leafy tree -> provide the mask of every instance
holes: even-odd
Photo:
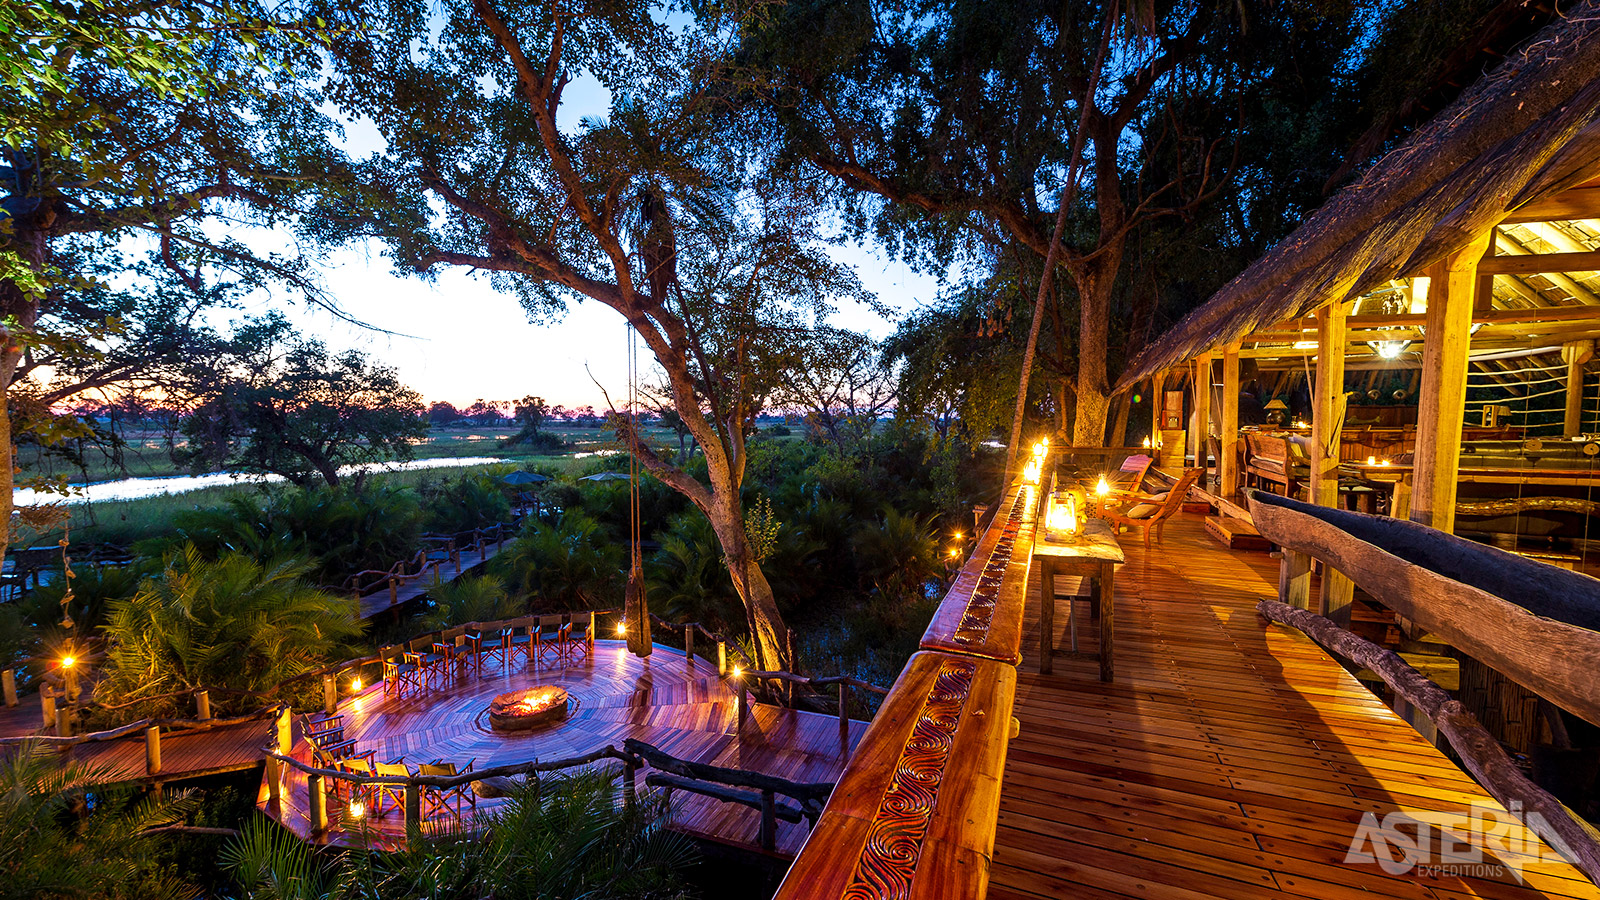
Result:
[[[386,152],[353,165],[350,188],[324,211],[322,235],[333,239],[382,235],[398,262],[422,272],[453,265],[494,273],[497,284],[518,294],[530,314],[541,317],[575,298],[596,301],[618,312],[662,369],[676,409],[701,449],[708,477],[702,482],[655,453],[617,419],[623,441],[650,473],[688,498],[713,524],[765,667],[783,668],[786,630],[769,585],[748,545],[741,502],[746,436],[793,348],[835,298],[861,294],[849,275],[813,246],[803,198],[741,191],[743,167],[728,153],[721,102],[707,87],[721,52],[719,25],[657,21],[653,4],[628,2],[589,7],[493,0],[456,0],[425,16],[419,3],[379,2],[384,31],[336,43],[330,92],[346,112],[370,117],[384,137]],[[564,88],[578,76],[593,77],[613,93],[611,113],[562,127]]]
[[[859,527],[853,541],[858,567],[871,579],[873,586],[883,597],[894,600],[912,599],[927,600],[926,586],[939,572],[938,544],[926,521],[890,507],[883,509],[880,521],[864,523]]]
[[[497,477],[471,471],[456,478],[422,482],[416,490],[425,511],[425,528],[429,533],[454,535],[510,521],[511,517],[511,504],[504,487]]]
[[[464,415],[454,405],[444,401],[435,401],[430,406],[428,412],[428,418],[431,425],[436,426],[444,426],[453,424],[463,419]]]
[[[178,824],[196,807],[195,799],[183,792],[147,792],[131,787],[103,786],[116,780],[113,773],[64,759],[53,751],[26,743],[0,760],[0,899],[57,900],[104,898],[133,900],[193,897],[194,888],[179,881],[161,865],[158,847],[163,838],[146,833],[149,829]],[[90,785],[94,794],[94,811],[88,812]]]
[[[65,309],[93,294],[89,262],[113,252],[124,238],[143,237],[173,274],[199,290],[202,272],[217,264],[252,282],[286,281],[325,302],[297,260],[256,254],[239,242],[203,225],[222,212],[236,221],[268,223],[304,189],[302,160],[322,154],[335,130],[317,113],[304,80],[321,66],[316,48],[332,14],[316,1],[270,5],[247,0],[222,4],[178,4],[142,0],[17,0],[0,5],[0,330],[0,391],[9,403],[13,381],[25,354],[72,353],[72,347],[119,329],[114,309],[89,317]],[[12,507],[11,416],[0,414],[0,519],[9,522]],[[100,322],[88,332],[53,333],[51,316],[60,313],[59,321]]]
[[[340,484],[340,467],[412,457],[412,443],[425,435],[426,421],[421,396],[400,382],[395,368],[371,362],[358,350],[333,355],[319,340],[296,338],[285,320],[276,314],[242,324],[227,346],[197,404],[182,425],[189,445],[176,456],[196,471],[225,470],[279,475],[304,488],[320,478],[330,487]]]
[[[133,598],[112,602],[104,631],[108,641],[105,675],[96,690],[97,698],[116,703],[199,687],[262,690],[327,663],[361,630],[352,599],[315,588],[307,582],[308,564],[293,559],[263,562],[233,551],[209,561],[196,547],[188,546],[166,558],[162,572],[146,580]]]
[[[846,453],[858,447],[878,422],[896,404],[895,382],[878,344],[867,335],[834,328],[818,328],[801,348],[799,362],[787,370],[787,377],[775,393],[773,404],[779,408],[804,411],[809,426],[839,452]]]
[[[513,407],[513,419],[520,427],[519,432],[499,442],[502,448],[525,444],[536,450],[559,452],[567,444],[556,434],[540,430],[553,416],[555,411],[540,397],[529,395],[516,402]]]
[[[1033,313],[1019,307],[1010,322],[1029,329],[1019,371],[1028,380],[1041,327],[1051,325],[1056,384],[1067,390],[1053,405],[1074,407],[1073,441],[1100,444],[1108,410],[1108,366],[1114,347],[1136,349],[1152,322],[1155,294],[1124,289],[1124,256],[1166,221],[1188,223],[1212,208],[1243,211],[1220,240],[1269,240],[1284,233],[1280,223],[1255,219],[1248,170],[1286,174],[1271,205],[1290,197],[1314,205],[1339,132],[1337,90],[1360,29],[1350,4],[1320,2],[1218,5],[958,1],[911,3],[883,2],[752,4],[742,25],[740,58],[749,86],[749,116],[771,127],[749,130],[780,177],[803,177],[818,170],[830,176],[856,229],[875,231],[911,259],[941,267],[963,252],[982,265],[1011,257],[1017,278],[1034,270]],[[1071,290],[1057,291],[1051,280],[1060,268]],[[1257,126],[1274,139],[1249,139]],[[1017,423],[1028,394],[1019,391]]]

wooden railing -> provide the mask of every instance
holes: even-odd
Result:
[[[424,543],[434,546],[425,546],[410,557],[397,561],[386,570],[367,569],[353,574],[335,589],[356,595],[358,599],[386,586],[389,590],[391,603],[397,602],[399,587],[429,576],[437,578],[446,562],[453,564],[457,576],[462,572],[461,554],[464,548],[470,548],[469,552],[479,553],[492,544],[497,550],[507,538],[510,526],[499,524],[449,535],[431,534],[423,536]]]

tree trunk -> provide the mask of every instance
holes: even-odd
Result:
[[[754,662],[763,671],[787,670],[789,663],[785,652],[787,629],[778,610],[773,592],[758,562],[751,557],[741,511],[719,503],[719,514],[709,516],[727,562],[734,586],[744,605],[758,657]]]
[[[0,326],[0,560],[4,559],[9,547],[15,513],[13,494],[15,483],[15,437],[11,429],[10,390],[22,356],[22,334],[32,330],[37,322],[39,302],[13,280],[2,280],[0,284],[0,316],[16,321],[16,332]],[[11,223],[15,231],[7,244],[36,275],[44,272],[48,255],[48,235],[36,217],[42,216],[53,220],[53,214],[40,209],[32,222],[15,220]]]
[[[1081,308],[1073,442],[1075,446],[1094,447],[1103,446],[1109,402],[1109,384],[1107,376],[1107,353],[1111,298],[1115,275],[1121,257],[1120,246],[1105,247],[1101,256],[1074,272]]]

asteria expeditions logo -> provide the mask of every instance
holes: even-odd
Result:
[[[1525,869],[1564,862],[1563,854],[1572,857],[1568,847],[1553,832],[1537,811],[1524,817],[1521,803],[1514,802],[1507,808],[1475,804],[1465,813],[1413,810],[1388,812],[1380,821],[1372,811],[1364,814],[1347,851],[1345,863],[1375,864],[1391,876],[1409,873],[1493,878],[1508,872],[1521,884]]]

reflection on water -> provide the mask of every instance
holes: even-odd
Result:
[[[596,451],[573,453],[572,459],[580,459],[590,457],[604,457],[620,455],[626,451],[616,449],[604,449]]]
[[[166,494],[176,494],[214,486],[241,485],[283,481],[282,477],[274,475],[262,476],[225,473],[210,473],[201,475],[152,478],[133,478],[75,486],[73,496],[64,498],[57,494],[39,493],[29,489],[15,489],[12,501],[18,506],[54,502],[73,504],[141,499]],[[413,460],[404,462],[371,463],[340,467],[339,474],[344,477],[362,471],[394,471],[479,466],[506,461],[488,456]]]

